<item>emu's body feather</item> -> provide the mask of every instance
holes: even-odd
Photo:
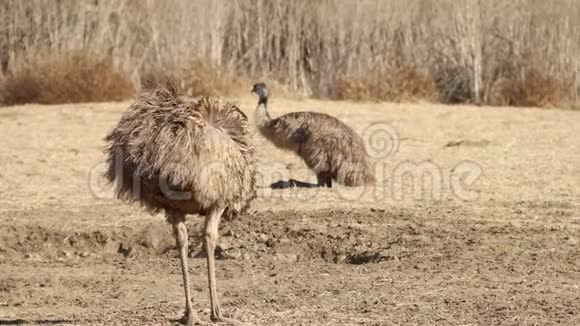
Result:
[[[108,180],[117,184],[116,191],[119,198],[140,203],[151,211],[166,210],[177,211],[187,214],[203,214],[215,208],[226,207],[231,211],[241,212],[255,196],[254,177],[256,166],[247,117],[233,104],[217,98],[202,98],[197,101],[186,102],[179,97],[175,87],[156,85],[141,95],[122,117],[117,126],[106,136],[108,169],[105,175]]]

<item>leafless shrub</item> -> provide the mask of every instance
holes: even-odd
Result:
[[[70,53],[52,54],[45,56],[37,56],[23,60],[17,63],[0,82],[0,98],[2,103],[9,105],[28,103],[56,104],[61,103],[95,102],[104,101],[117,101],[129,98],[133,95],[133,83],[121,73],[117,72],[113,66],[111,59],[94,57],[90,54],[78,52]]]
[[[530,70],[521,77],[512,77],[512,79],[503,79],[496,81],[497,85],[488,102],[494,105],[509,106],[532,107],[551,107],[565,105],[568,100],[567,90],[570,88],[561,82],[551,77],[543,75],[534,70]]]
[[[401,67],[388,72],[383,73],[373,76],[358,79],[346,77],[339,78],[336,84],[336,99],[345,100],[366,101],[364,100],[401,102],[421,100],[433,102],[438,100],[438,93],[435,84],[428,74],[420,71],[416,68],[410,67]]]
[[[200,59],[194,59],[182,69],[178,74],[185,95],[193,97],[204,96],[227,96],[236,95],[249,92],[249,85],[251,85],[251,80],[239,76],[227,70],[223,67]]]

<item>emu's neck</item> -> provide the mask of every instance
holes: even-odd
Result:
[[[265,127],[267,123],[271,120],[271,116],[269,114],[267,110],[267,99],[265,100],[260,100],[256,109],[255,114],[255,120],[258,127],[259,128]]]

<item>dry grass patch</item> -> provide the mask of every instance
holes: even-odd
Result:
[[[366,100],[375,101],[404,102],[421,100],[431,102],[437,101],[439,97],[435,84],[429,75],[413,67],[405,67],[396,69],[370,77],[364,78],[353,78],[345,77],[337,79],[336,88],[336,99],[343,100],[366,101]]]
[[[66,53],[43,55],[37,55],[22,60],[12,68],[0,83],[0,101],[6,105],[12,105],[30,103],[51,104],[89,102],[120,101],[132,97],[134,93],[134,87],[128,77],[116,70],[111,59],[94,56],[88,53],[72,52]]]
[[[223,67],[212,64],[200,59],[195,59],[180,70],[179,77],[184,94],[191,97],[206,96],[229,96],[240,95],[245,90],[247,94],[251,88],[251,81],[247,78],[239,76]]]
[[[489,104],[504,106],[533,107],[570,107],[570,101],[568,94],[571,94],[570,87],[552,77],[544,75],[535,70],[531,70],[520,77],[504,78],[497,81],[489,100]]]

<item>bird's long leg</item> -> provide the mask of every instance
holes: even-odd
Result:
[[[210,293],[211,315],[212,322],[226,322],[234,324],[239,324],[239,322],[224,317],[220,310],[220,306],[218,301],[215,271],[215,257],[214,259],[215,250],[218,238],[218,228],[221,217],[225,209],[215,209],[206,217],[205,228],[205,241],[207,257],[209,289]]]
[[[202,324],[193,310],[192,306],[189,283],[188,268],[187,260],[188,252],[188,236],[187,229],[185,225],[185,215],[180,213],[168,213],[168,219],[172,224],[174,233],[178,247],[183,279],[183,283],[185,295],[185,315],[182,322],[187,322],[187,326],[192,326],[198,324]]]
[[[331,188],[332,186],[332,179],[331,174],[332,173],[324,171],[326,172],[321,172],[317,174],[318,187],[327,187]]]

